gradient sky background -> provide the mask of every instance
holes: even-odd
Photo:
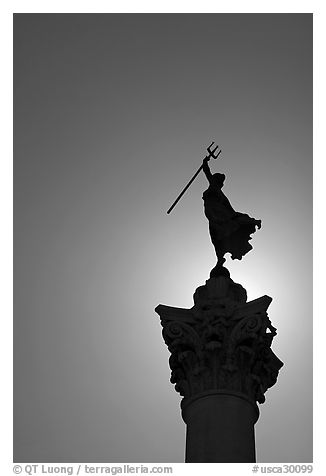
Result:
[[[193,291],[207,280],[216,259],[203,212],[202,192],[208,185],[201,174],[170,216],[165,212],[200,164],[207,145],[215,139],[223,149],[221,160],[210,163],[213,171],[226,173],[224,190],[234,208],[262,220],[262,229],[255,234],[252,243],[255,249],[241,261],[226,260],[232,278],[246,288],[250,300],[268,293],[273,299],[268,313],[278,332],[272,349],[285,364],[276,386],[268,390],[256,428],[257,462],[312,462],[312,14],[15,14],[14,25],[14,461],[33,462],[184,462],[185,428],[179,409],[180,397],[169,382],[168,351],[162,339],[159,318],[153,310],[159,304],[191,308]]]

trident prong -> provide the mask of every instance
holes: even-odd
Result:
[[[167,212],[167,214],[169,214],[190,186],[202,169],[204,165],[201,165],[197,171],[176,199]],[[212,151],[211,148],[214,144],[214,140],[206,149],[208,153],[205,158],[209,160],[211,159],[209,158],[217,159],[221,152],[220,148],[219,152],[215,155],[216,150],[220,147],[217,145]]]
[[[208,159],[212,158],[216,159],[217,158],[219,154],[216,155],[214,154],[219,147],[218,144],[212,151],[211,148],[214,143],[213,141],[207,149],[208,155],[205,157]]]

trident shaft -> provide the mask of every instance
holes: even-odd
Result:
[[[173,209],[187,190],[195,179],[202,169],[203,165],[202,164],[199,168],[184,188],[178,196],[167,212],[168,215]],[[205,156],[206,159],[210,160],[210,158],[217,159],[221,152],[221,148],[215,156],[215,151],[219,148],[218,144],[212,151],[211,148],[214,144],[214,140],[207,148],[208,155]]]

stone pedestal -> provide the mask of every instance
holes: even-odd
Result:
[[[227,276],[217,276],[209,279],[204,286],[199,287],[194,294],[194,306],[190,310],[160,305],[155,309],[161,319],[163,338],[171,353],[169,361],[171,370],[171,382],[175,384],[175,388],[183,398],[181,402],[182,416],[187,426],[186,449],[186,462],[255,462],[254,425],[259,415],[257,404],[265,401],[264,392],[276,382],[279,370],[283,365],[270,348],[276,330],[272,325],[266,313],[272,299],[266,295],[248,303],[245,289]]]

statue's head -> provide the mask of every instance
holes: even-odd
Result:
[[[212,184],[217,187],[220,188],[222,188],[224,184],[225,176],[224,174],[218,173],[214,173],[212,179]]]

